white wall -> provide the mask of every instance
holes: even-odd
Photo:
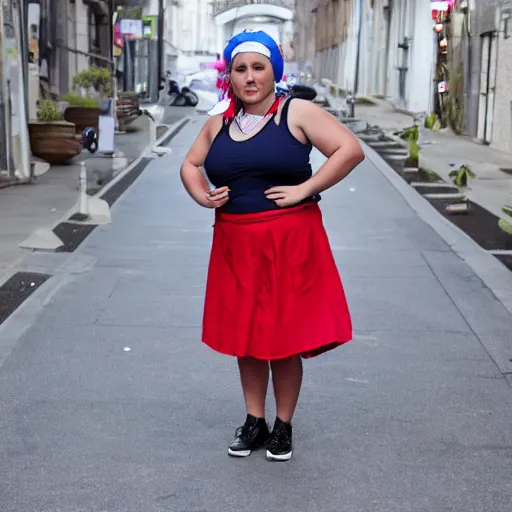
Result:
[[[412,112],[430,112],[433,100],[434,42],[434,33],[429,2],[425,0],[396,0],[392,3],[391,18],[389,26],[389,55],[385,56],[388,33],[388,23],[383,6],[389,3],[382,0],[375,0],[373,10],[369,1],[353,0],[352,15],[348,28],[346,40],[337,47],[319,52],[315,59],[315,73],[318,78],[326,77],[332,80],[345,90],[354,91],[355,86],[358,46],[359,22],[361,18],[361,33],[359,55],[359,73],[358,95],[382,94],[399,106]],[[406,66],[408,70],[405,76],[405,98],[400,98],[398,67]],[[406,61],[404,61],[404,50],[397,46],[404,41],[404,37],[409,38],[409,48]]]
[[[412,14],[412,28],[413,40],[411,44],[410,57],[410,70],[408,74],[407,91],[407,109],[412,112],[431,112],[433,101],[433,83],[434,69],[435,43],[433,25],[430,7],[428,3],[421,0],[415,0],[415,8]]]
[[[358,38],[360,11],[359,0],[353,0],[352,17],[351,22],[349,23],[346,40],[338,47],[338,58],[339,66],[338,75],[335,80],[344,90],[354,91],[355,84],[357,53]]]
[[[244,18],[235,22],[234,26],[234,30],[233,34],[239,33],[245,30],[261,30],[265,32],[269,35],[280,45],[282,41],[281,37],[282,27],[282,22],[269,22],[261,23],[263,22],[254,21],[250,18]]]
[[[192,52],[199,51],[216,53],[218,49],[222,31],[221,27],[217,26],[213,20],[212,7],[208,0],[187,0],[180,3],[179,6],[172,5],[169,0],[166,10],[166,39],[174,46],[182,52]]]
[[[496,84],[492,130],[491,148],[512,154],[512,38],[505,39],[500,32],[499,38],[495,39],[494,44],[498,44],[498,57],[496,63]]]
[[[362,45],[361,60],[362,73],[363,77],[360,89],[362,95],[384,95],[386,85],[388,70],[386,59],[387,27],[387,22],[383,7],[383,0],[376,0],[373,9],[366,3],[365,16],[365,23],[363,27],[365,31],[364,44]]]
[[[70,4],[68,8],[68,46],[84,52],[89,52],[88,18],[88,7],[84,5],[83,0],[76,0],[75,4]],[[71,87],[73,77],[79,72],[89,67],[89,57],[71,52],[69,54],[69,86]]]

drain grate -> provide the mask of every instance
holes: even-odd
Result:
[[[62,240],[63,244],[56,252],[73,252],[97,226],[95,225],[83,225],[67,222],[62,222],[53,229],[54,234]]]
[[[51,277],[51,275],[39,273],[25,272],[18,272],[9,278],[0,288],[0,325],[38,288]]]
[[[492,254],[505,265],[508,269],[512,271],[512,255],[508,254],[496,254]]]

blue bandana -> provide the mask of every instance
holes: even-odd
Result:
[[[275,82],[280,82],[283,76],[284,68],[284,61],[280,50],[274,39],[266,33],[262,31],[250,32],[252,31],[245,31],[234,36],[228,43],[224,51],[224,59],[229,70],[234,57],[239,53],[246,52],[254,52],[262,54],[269,58],[274,72]]]

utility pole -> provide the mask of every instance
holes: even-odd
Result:
[[[6,128],[10,122],[10,118],[7,119],[8,106],[7,91],[7,83],[4,69],[6,65],[5,60],[4,43],[5,45],[5,31],[1,29],[0,34],[0,171],[7,171],[9,179],[13,177],[11,165],[11,158],[10,137]],[[0,0],[0,27],[4,27],[4,5],[2,0]]]
[[[353,94],[354,100],[359,90],[360,73],[361,43],[362,30],[363,20],[363,15],[364,5],[363,0],[359,0],[359,14],[358,27],[356,57],[356,65],[355,74],[354,89]]]
[[[158,19],[157,42],[157,82],[156,80],[157,88],[157,96],[156,101],[158,101],[160,95],[160,91],[163,87],[161,83],[162,81],[162,63],[163,59],[164,37],[164,0],[159,0],[158,13]]]

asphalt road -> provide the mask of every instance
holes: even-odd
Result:
[[[171,143],[174,152],[153,162],[113,208],[113,224],[98,228],[74,254],[33,254],[33,268],[54,269],[54,276],[2,332],[0,344],[14,339],[16,326],[31,324],[0,369],[0,512],[458,512],[509,512],[512,500],[512,389],[485,347],[490,339],[507,353],[512,336],[512,317],[470,269],[412,209],[373,163],[367,160],[341,184],[324,194],[321,207],[352,311],[356,337],[350,344],[305,363],[304,387],[294,425],[295,455],[289,464],[268,463],[261,451],[244,460],[229,459],[226,450],[234,430],[245,416],[235,360],[214,353],[200,343],[201,310],[212,229],[212,212],[196,207],[180,185],[178,171],[182,158],[205,118],[196,118]],[[323,160],[316,152],[312,158],[317,167]],[[269,399],[269,422],[274,419]]]

